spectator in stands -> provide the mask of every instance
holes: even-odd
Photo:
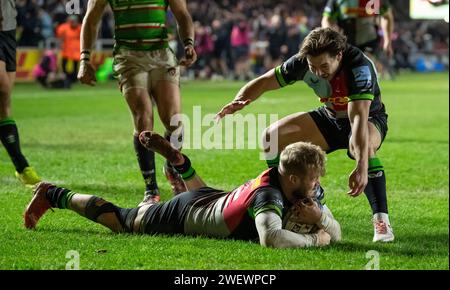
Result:
[[[25,7],[25,14],[24,16],[25,20],[22,26],[22,31],[21,36],[18,42],[18,46],[33,47],[37,46],[39,42],[42,38],[41,33],[41,25],[40,21],[38,17],[38,8],[35,4],[30,4]]]
[[[39,64],[34,67],[33,72],[33,76],[43,87],[48,88],[68,88],[69,84],[66,79],[65,75],[58,70],[57,53],[54,49],[50,49],[45,51],[41,60]]]
[[[250,42],[250,28],[248,23],[245,19],[241,19],[233,26],[231,34],[231,43],[235,68],[234,66],[235,78],[242,80],[250,78],[249,74],[250,70],[249,56]]]

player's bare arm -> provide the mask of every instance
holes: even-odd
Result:
[[[352,131],[352,135],[349,146],[351,152],[356,161],[356,167],[352,172],[349,178],[349,185],[350,191],[347,193],[351,196],[355,197],[361,194],[366,186],[368,181],[368,177],[367,172],[368,168],[369,146],[369,133],[368,122],[369,110],[371,102],[370,100],[359,100],[348,103],[348,110]]]
[[[387,12],[382,16],[381,22],[381,26],[383,33],[383,49],[386,54],[388,57],[392,57],[393,55],[392,41],[392,37],[394,30],[394,15],[392,9],[393,8],[389,8]]]
[[[178,24],[178,28],[180,37],[183,42],[185,51],[185,57],[180,60],[180,65],[186,66],[190,66],[196,61],[197,57],[194,47],[194,38],[195,36],[194,31],[194,27],[192,19],[188,11],[187,6],[185,0],[169,0],[169,4],[170,8],[174,15],[176,19]]]
[[[311,234],[300,234],[292,232],[288,230],[282,229],[282,221],[279,215],[274,212],[276,211],[266,211],[256,215],[255,221],[261,245],[265,247],[282,248],[298,248],[316,246],[325,246],[329,244],[331,239],[330,235],[323,230],[319,230],[317,233]]]
[[[258,98],[264,93],[268,91],[273,90],[280,88],[280,86],[276,78],[274,68],[264,74],[253,80],[252,80],[242,87],[236,95],[233,101],[224,106],[216,115],[216,119],[219,120],[228,114],[232,114],[240,110],[250,103]]]
[[[90,53],[95,42],[97,37],[99,24],[103,13],[108,3],[107,0],[89,0],[86,15],[83,20],[81,32],[80,55],[80,66],[79,71],[77,76],[81,83],[91,85],[91,86],[95,85],[96,79],[95,74],[95,70],[93,66],[90,62]]]

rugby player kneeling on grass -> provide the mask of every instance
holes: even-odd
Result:
[[[262,246],[280,248],[322,246],[341,239],[340,225],[317,197],[320,190],[319,179],[325,172],[326,155],[318,146],[302,142],[294,143],[288,146],[282,151],[280,165],[266,170],[257,177],[229,192],[208,187],[195,172],[188,157],[172,147],[161,135],[147,131],[140,133],[140,141],[147,149],[157,152],[167,158],[183,178],[188,191],[178,195],[166,202],[148,204],[135,208],[121,208],[96,196],[81,194],[42,181],[35,190],[34,195],[24,214],[24,220],[26,228],[33,229],[44,213],[51,208],[70,209],[85,217],[103,225],[115,232],[150,234],[171,234],[202,235],[219,238],[229,238],[247,240],[258,240]],[[295,205],[296,221],[305,224],[314,224],[318,230],[307,234],[299,234],[282,228],[283,219],[290,208]]]

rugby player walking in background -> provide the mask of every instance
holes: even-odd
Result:
[[[388,0],[376,0],[372,1],[364,0],[346,1],[328,0],[323,13],[322,23],[322,27],[326,28],[329,27],[341,32],[346,35],[349,43],[359,48],[375,62],[378,64],[378,70],[382,71],[384,67],[389,68],[389,62],[385,61],[383,65],[381,63],[384,58],[380,54],[381,43],[382,44],[385,55],[389,60],[393,55],[392,40],[394,29],[394,17],[392,9]],[[382,43],[378,33],[379,27],[381,27],[383,40]]]

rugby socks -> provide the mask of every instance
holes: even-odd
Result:
[[[190,159],[185,155],[183,153],[183,155],[185,162],[181,165],[174,166],[175,170],[180,174],[181,178],[185,181],[192,179],[195,176],[196,172],[194,168],[192,167]]]
[[[387,203],[386,186],[386,180],[385,176],[384,169],[380,161],[377,157],[372,157],[374,158],[369,158],[368,183],[364,191],[368,199],[372,209],[373,214],[378,213],[388,213]]]
[[[52,207],[52,208],[67,209],[70,202],[75,193],[67,189],[59,187],[54,186],[50,186],[46,193],[46,196],[50,203]]]
[[[269,160],[266,160],[267,166],[270,168],[277,167],[279,166],[280,158],[280,154],[276,154],[278,155],[273,159]]]
[[[5,118],[7,119],[0,120],[0,139],[7,151],[18,173],[22,173],[25,168],[29,166],[28,162],[22,153],[20,149],[20,144],[18,130],[16,124],[14,120],[10,118]]]
[[[141,144],[139,140],[139,136],[134,135],[134,147],[139,165],[144,181],[146,185],[146,191],[157,191],[158,187],[156,179],[155,164],[155,153],[147,149]]]

